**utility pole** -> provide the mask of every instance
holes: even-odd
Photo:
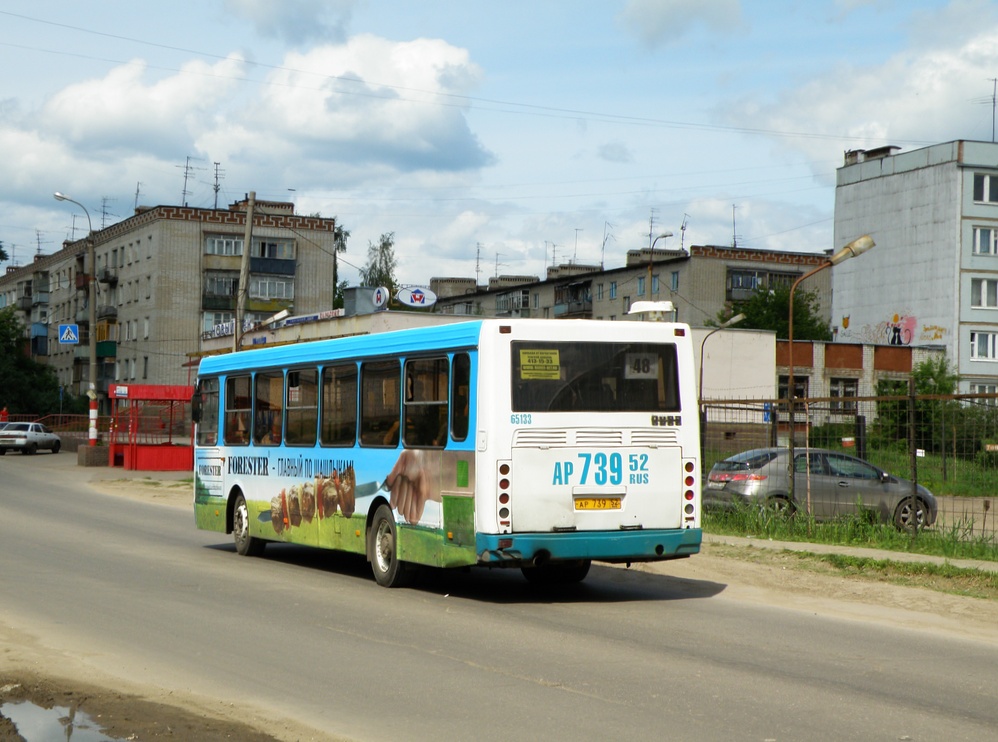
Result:
[[[247,302],[250,261],[250,253],[252,242],[252,231],[255,202],[255,191],[249,191],[247,198],[247,206],[243,249],[241,260],[234,331],[233,350],[238,351],[241,344],[246,302]]]

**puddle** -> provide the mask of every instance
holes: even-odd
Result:
[[[123,738],[110,737],[101,730],[100,725],[83,712],[65,707],[44,708],[27,701],[0,703],[0,714],[13,722],[22,738],[27,742],[53,742],[58,739],[68,742],[120,742]]]

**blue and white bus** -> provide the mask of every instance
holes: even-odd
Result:
[[[201,359],[195,396],[196,441],[194,510],[198,528],[233,534],[238,554],[260,555],[268,543],[291,543],[358,553],[367,556],[379,585],[407,585],[418,567],[516,567],[534,582],[570,582],[584,579],[593,560],[626,563],[686,557],[700,551],[701,537],[699,425],[691,334],[686,324],[667,322],[513,319],[488,319],[241,351]]]

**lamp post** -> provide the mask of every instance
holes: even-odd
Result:
[[[795,464],[794,460],[795,430],[795,388],[793,350],[793,342],[794,294],[799,284],[820,271],[838,264],[846,260],[860,255],[875,246],[874,240],[868,235],[864,235],[849,243],[842,248],[820,265],[796,279],[791,288],[789,298],[788,339],[788,401],[790,428],[789,445],[790,460],[788,472],[790,495],[792,501],[795,494]],[[807,510],[809,515],[811,509],[809,500]]]
[[[698,388],[698,397],[700,417],[700,425],[701,451],[704,447],[705,441],[706,412],[703,403],[703,379],[704,347],[707,340],[714,334],[719,331],[727,328],[744,320],[747,316],[743,313],[739,313],[731,317],[712,330],[705,336],[701,342]]]
[[[673,231],[665,231],[655,237],[651,244],[649,253],[648,276],[648,296],[651,297],[652,293],[653,267],[654,248],[659,239],[664,239],[673,236]]]
[[[97,393],[96,389],[97,373],[97,356],[95,339],[96,335],[96,286],[95,279],[96,267],[92,223],[88,210],[79,202],[60,192],[54,192],[54,198],[59,201],[66,201],[74,204],[82,208],[88,220],[87,251],[87,259],[89,264],[88,283],[88,317],[89,327],[88,331],[89,349],[89,387],[87,393],[90,400],[89,417],[89,446],[96,446],[97,440]]]

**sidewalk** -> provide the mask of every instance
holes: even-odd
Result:
[[[818,554],[839,554],[869,559],[913,563],[926,563],[945,565],[994,573],[998,573],[998,562],[982,560],[954,559],[940,556],[822,543],[777,541],[769,539],[710,534],[705,532],[703,539],[705,544],[724,544],[742,547],[807,552]]]

